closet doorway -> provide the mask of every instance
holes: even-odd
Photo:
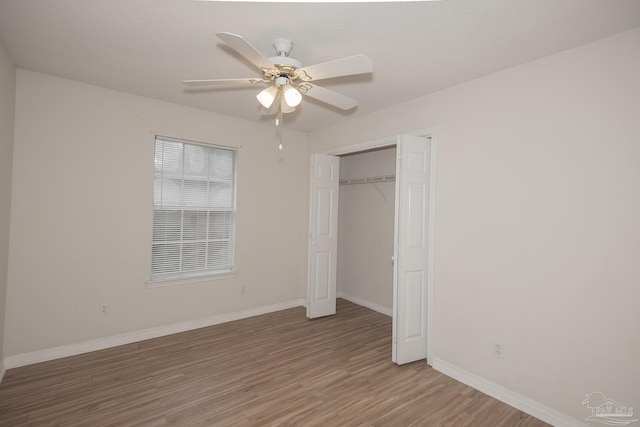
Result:
[[[340,156],[337,267],[337,296],[392,317],[393,297],[393,272],[395,199],[396,146],[394,145]]]
[[[393,264],[392,271],[393,361],[399,364],[430,358],[432,342],[432,309],[433,222],[435,179],[435,139],[430,131],[411,135],[400,135],[396,139],[384,140],[346,147],[334,152],[312,155],[310,203],[310,221],[307,300],[307,317],[312,318],[335,314],[335,301],[337,293],[337,267],[340,160],[337,156],[358,153],[384,156],[384,147],[396,147],[395,165],[393,251],[388,257]],[[357,185],[356,180],[375,179],[379,195],[389,203],[389,197],[380,186],[389,174],[353,177],[352,179],[344,175],[342,185]]]

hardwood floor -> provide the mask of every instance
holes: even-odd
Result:
[[[0,386],[0,425],[5,426],[254,426],[288,425],[321,426],[445,426],[538,427],[546,424],[433,370],[424,361],[398,366],[391,362],[391,318],[343,300],[338,300],[338,315],[312,320],[307,320],[302,307],[95,352],[9,370]]]

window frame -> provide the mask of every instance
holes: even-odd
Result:
[[[218,149],[233,152],[233,173],[231,177],[232,202],[230,208],[216,208],[208,206],[182,206],[178,208],[174,206],[169,209],[158,209],[160,205],[156,205],[156,176],[157,170],[154,163],[153,170],[153,179],[154,191],[151,204],[152,212],[151,236],[149,274],[146,283],[148,287],[157,287],[177,285],[229,278],[236,276],[237,272],[235,268],[236,230],[237,208],[237,183],[238,148],[216,144],[196,141],[159,135],[155,135],[153,141],[153,157],[155,162],[158,142],[172,142],[182,144],[182,157],[184,153],[184,145],[203,147],[207,149]],[[188,212],[200,211],[207,212],[207,216],[213,213],[231,213],[231,222],[228,239],[229,243],[228,255],[231,261],[229,268],[213,269],[197,269],[189,271],[184,271],[165,273],[153,273],[154,247],[159,241],[155,240],[156,228],[155,217],[158,210],[181,212],[180,233],[180,240],[174,241],[182,246],[187,239],[183,239],[184,231],[184,215]],[[181,170],[181,182],[185,183],[185,161],[183,156]],[[208,183],[215,182],[221,182],[214,179],[209,175],[204,181]],[[183,197],[184,185],[181,186],[180,193],[181,198]],[[184,260],[182,251],[179,259],[181,264]],[[207,238],[207,246],[212,239],[208,234]]]

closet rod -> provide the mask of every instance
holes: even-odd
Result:
[[[341,179],[339,182],[340,185],[345,185],[360,184],[371,183],[373,184],[383,182],[391,182],[395,181],[395,175],[384,175],[382,176],[372,176],[360,178],[348,179]]]

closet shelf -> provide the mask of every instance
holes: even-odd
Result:
[[[360,178],[352,179],[342,179],[338,181],[340,185],[366,184],[372,184],[383,199],[384,199],[385,203],[387,202],[387,198],[384,193],[377,184],[385,182],[391,182],[395,181],[395,175],[385,175],[381,176],[372,176]]]
[[[348,179],[340,179],[339,182],[340,185],[346,185],[361,184],[372,183],[391,182],[395,181],[395,175],[384,175],[382,176],[372,176],[360,178]]]

